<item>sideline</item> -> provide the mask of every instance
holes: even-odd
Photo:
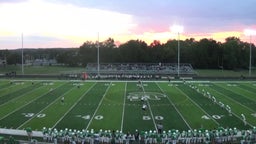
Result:
[[[0,134],[12,135],[27,136],[27,134],[26,130],[22,130],[12,129],[0,128]],[[43,137],[43,133],[40,131],[32,131],[32,136],[35,137]]]

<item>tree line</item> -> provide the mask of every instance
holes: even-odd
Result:
[[[139,40],[130,40],[118,46],[115,43],[114,39],[110,38],[102,42],[85,41],[79,48],[63,48],[41,49],[23,49],[24,60],[33,59],[56,59],[58,63],[61,63],[68,66],[85,66],[89,63],[97,63],[97,52],[99,47],[99,53],[100,63],[171,63],[177,63],[178,41],[176,40],[170,40],[165,43],[156,40],[148,45],[145,41]],[[190,63],[194,68],[203,69],[229,69],[233,70],[242,69],[248,69],[249,65],[250,43],[244,42],[235,37],[227,37],[224,43],[218,42],[213,39],[207,39],[205,38],[197,41],[193,38],[184,40],[180,40],[180,63]],[[21,48],[16,50],[0,50],[0,58],[7,60],[7,64],[17,64],[21,63]],[[255,45],[252,43],[252,65],[254,65],[256,59],[255,54]]]

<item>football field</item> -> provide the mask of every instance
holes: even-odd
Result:
[[[210,130],[220,127],[228,128],[249,129],[256,125],[256,83],[252,81],[231,81],[227,82],[215,81],[190,81],[186,82],[178,81],[171,82],[163,81],[142,81],[141,83],[137,81],[58,81],[50,80],[48,81],[0,80],[0,128],[22,129],[30,127],[34,130],[41,130],[45,127],[49,128],[66,129],[64,128],[81,130],[84,129],[93,129],[97,131],[101,129],[106,130],[120,130],[124,132],[134,132],[136,129],[141,130],[156,130],[158,124],[162,124],[164,130],[169,130],[174,129],[181,130],[198,129],[202,128]],[[146,110],[142,109],[142,105],[146,105]]]

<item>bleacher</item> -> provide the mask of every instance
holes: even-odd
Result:
[[[178,65],[175,63],[101,63],[99,67],[99,73],[101,77],[106,77],[127,78],[151,78],[160,77],[173,76],[177,76],[178,74]],[[181,65],[180,63],[179,75],[182,76],[189,76],[191,77],[196,75],[196,74],[191,64],[186,63],[182,63]],[[98,64],[96,63],[88,63],[86,67],[86,72],[89,76],[94,77],[98,75]]]

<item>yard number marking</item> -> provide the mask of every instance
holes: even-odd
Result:
[[[155,120],[163,120],[165,118],[162,116],[155,116]],[[143,116],[142,119],[145,120],[151,120],[151,117],[149,116]]]
[[[42,118],[46,116],[46,114],[41,113],[41,114],[27,113],[22,113],[22,115],[24,115],[26,117],[30,118],[36,115],[37,118]]]
[[[256,113],[254,113],[250,114],[254,117],[256,117]]]
[[[222,118],[223,117],[225,116],[223,115],[213,115],[211,116],[212,118],[217,120]],[[204,115],[200,118],[208,120],[211,118],[209,116],[205,115]]]
[[[85,116],[79,115],[77,115],[75,116],[86,120],[90,120],[91,118],[91,116],[89,115],[83,115]],[[104,117],[101,115],[97,115],[93,118],[96,120],[102,120]]]

